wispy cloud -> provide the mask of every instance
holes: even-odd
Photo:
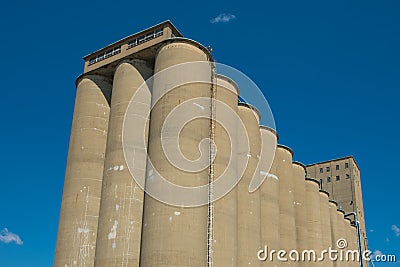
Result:
[[[392,225],[392,228],[391,228],[394,232],[396,236],[400,236],[400,228],[395,225]]]
[[[22,245],[23,243],[23,242],[19,236],[17,234],[10,232],[9,231],[7,228],[4,228],[4,229],[0,231],[0,242],[7,243],[14,242],[19,245]]]
[[[385,242],[390,242],[390,239],[387,237],[386,236]]]
[[[382,256],[383,254],[380,250],[376,250],[372,253],[371,257],[372,259],[376,259],[376,256]]]
[[[219,23],[221,22],[226,23],[236,18],[236,16],[232,14],[228,13],[222,13],[220,14],[214,18],[213,17],[210,21],[210,23],[214,24],[215,23]]]

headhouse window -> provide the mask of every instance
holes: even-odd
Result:
[[[146,42],[163,35],[163,28],[160,28],[155,30],[140,36],[128,42],[128,48],[126,49],[129,49],[136,46]]]
[[[121,46],[117,46],[104,52],[104,53],[99,54],[96,56],[89,59],[89,65],[91,65],[101,61],[115,55],[120,53],[121,51]]]

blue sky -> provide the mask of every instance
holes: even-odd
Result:
[[[233,66],[247,74],[263,91],[273,110],[281,142],[295,150],[295,159],[307,164],[353,154],[361,169],[364,203],[370,248],[388,254],[396,254],[400,260],[400,232],[393,225],[400,228],[398,162],[400,128],[399,124],[400,72],[400,2],[396,0],[374,1],[231,1],[191,2],[153,1],[147,7],[148,1],[70,1],[5,1],[0,11],[1,40],[0,47],[2,52],[0,68],[2,103],[0,107],[2,122],[0,137],[1,154],[0,217],[0,266],[52,266],[75,92],[74,79],[83,71],[83,56],[114,41],[165,20],[170,19],[185,36],[213,47],[215,60]],[[227,18],[212,20],[224,12]],[[395,266],[387,263],[374,266]]]

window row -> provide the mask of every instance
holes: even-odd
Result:
[[[160,28],[144,35],[138,37],[128,43],[128,49],[148,41],[155,38],[163,35],[163,28]],[[103,53],[89,59],[89,65],[91,65],[101,61],[117,54],[121,53],[121,46],[118,46]]]
[[[121,46],[118,46],[103,53],[94,57],[89,60],[89,65],[91,65],[101,61],[117,54],[121,53]]]
[[[141,44],[158,37],[163,35],[163,28],[161,28],[153,31],[144,35],[142,35],[137,38],[136,38],[128,43],[128,48],[126,49],[129,49],[136,46]]]
[[[331,171],[330,166],[327,166],[326,168],[326,172],[330,172]],[[345,165],[345,169],[349,168],[349,163],[346,162]],[[340,170],[340,165],[336,165],[335,168],[336,170]],[[323,173],[323,168],[320,168],[319,171],[321,173]]]
[[[340,175],[337,175],[335,178],[336,181],[340,181],[341,178]],[[331,177],[327,177],[326,181],[328,182],[326,183],[330,183],[331,181]],[[350,174],[345,174],[345,178],[348,179],[350,179]],[[323,179],[320,179],[321,183],[323,182]]]

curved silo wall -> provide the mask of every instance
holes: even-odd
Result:
[[[83,266],[93,266],[94,262],[97,232],[100,201],[107,136],[110,107],[111,79],[96,75],[85,75],[78,80],[74,112],[70,140],[60,216],[54,266],[72,266],[76,264]]]
[[[216,157],[214,161],[214,179],[225,179],[225,175],[233,180],[237,175],[237,136],[236,127],[238,115],[238,89],[236,84],[228,78],[223,76],[217,75],[215,79],[216,90],[214,98],[218,101],[215,105],[215,136],[214,140],[217,150]],[[214,266],[237,266],[237,228],[237,186],[232,187],[224,183],[222,185],[226,190],[231,189],[223,197],[214,202],[212,226],[213,227],[212,260]],[[231,128],[224,128],[230,123]]]
[[[261,243],[263,246],[267,246],[269,251],[272,249],[276,250],[279,249],[279,180],[277,174],[275,155],[278,137],[275,131],[265,126],[260,126],[260,130],[262,139],[262,148],[260,160],[260,176],[266,176],[260,188],[261,214]],[[262,266],[274,266],[278,263],[267,257],[266,261],[263,262]]]
[[[254,175],[259,175],[258,163],[261,150],[261,136],[259,128],[259,116],[254,107],[247,104],[239,103],[238,109],[238,113],[246,129],[247,137],[238,133],[239,150],[238,161],[248,159],[247,165],[244,173],[237,187],[238,207],[238,266],[260,266],[260,262],[257,257],[257,251],[261,248],[260,203],[260,191],[249,192],[249,185]],[[249,142],[249,149],[243,145],[243,138],[248,138]]]
[[[277,170],[277,174],[279,181],[279,212],[280,232],[280,249],[284,250],[288,252],[294,249],[297,249],[295,217],[294,196],[294,186],[293,175],[292,160],[293,154],[291,149],[282,145],[278,145],[276,152]],[[280,262],[280,266],[297,266],[297,263],[290,261],[285,262]]]
[[[338,209],[336,213],[337,215],[337,223],[338,235],[338,239],[334,241],[335,249],[339,250],[339,255],[347,249],[348,248],[341,248],[339,244],[340,243],[339,241],[344,239],[347,243],[346,236],[347,238],[346,227],[346,222],[344,218],[344,211],[340,209]],[[339,257],[338,264],[337,266],[344,267],[349,267],[348,263],[345,259],[345,253],[342,253],[343,257]]]
[[[310,178],[306,178],[306,194],[307,216],[308,242],[308,249],[316,251],[318,258],[323,246],[322,243],[322,236],[321,217],[320,206],[319,183],[317,180]],[[310,261],[308,266],[319,266],[322,264],[319,262]]]
[[[320,191],[319,193],[320,197],[320,206],[322,237],[322,246],[323,250],[327,250],[328,251],[331,246],[332,242],[332,239],[331,234],[332,236],[330,217],[329,197],[329,193],[325,191],[321,190]],[[330,260],[327,254],[325,254],[325,255],[322,262],[321,261],[321,265],[328,267],[333,267],[333,261]]]
[[[337,216],[337,204],[335,201],[331,200],[330,199],[328,204],[329,206],[329,211],[330,217],[329,215],[330,220],[331,230],[331,242],[330,247],[331,245],[332,249],[336,249],[336,240],[339,239],[339,235],[337,221],[338,217]],[[334,267],[339,266],[337,262],[338,261],[332,261],[332,263]]]
[[[211,90],[210,84],[194,83],[179,85],[172,90],[166,91],[167,87],[176,80],[188,75],[193,75],[193,78],[207,78],[211,82],[212,73],[211,64],[202,65],[196,70],[186,67],[182,67],[180,72],[175,71],[164,73],[163,71],[178,64],[196,61],[207,61],[211,59],[207,51],[198,46],[194,42],[184,39],[176,39],[166,43],[160,47],[156,56],[154,72],[155,76],[152,89],[152,105],[149,134],[149,159],[154,167],[147,166],[146,189],[157,186],[154,176],[155,171],[162,177],[171,182],[180,186],[191,187],[207,185],[209,176],[209,168],[196,172],[189,172],[183,169],[176,167],[167,159],[163,149],[171,149],[172,142],[163,146],[161,140],[162,128],[166,126],[163,138],[176,138],[167,134],[181,128],[175,121],[163,127],[167,117],[175,108],[184,102],[197,97],[205,97],[210,98]],[[196,207],[180,207],[159,201],[145,193],[141,254],[141,266],[205,266],[207,261],[207,205]],[[196,119],[185,125],[179,135],[179,147],[184,157],[190,160],[194,160],[200,157],[199,145],[200,141],[210,137],[210,119]],[[206,111],[210,111],[210,106],[203,105],[197,108]],[[206,193],[202,198],[207,199]]]
[[[297,250],[302,251],[308,249],[308,240],[307,217],[306,194],[305,167],[303,164],[297,162],[293,162],[292,166],[293,170],[294,192],[295,219],[296,225],[296,230]],[[297,266],[308,266],[308,262],[303,261],[299,261]]]
[[[129,135],[124,136],[124,141],[129,143],[129,147],[125,146],[126,152],[134,154],[135,164],[128,167],[133,168],[135,175],[140,175],[135,179],[144,179],[146,167],[146,147],[148,127],[148,116],[150,109],[151,94],[147,86],[141,87],[146,79],[152,75],[152,69],[148,67],[145,61],[139,60],[121,62],[115,70],[111,101],[110,118],[106,154],[99,222],[98,236],[96,252],[96,266],[126,265],[139,265],[140,247],[144,192],[133,178],[128,168],[124,153],[122,136],[125,115],[127,120],[126,126],[130,128]],[[135,94],[134,108],[127,112],[130,101]]]
[[[360,265],[359,258],[359,254],[356,254],[356,250],[358,253],[357,237],[356,232],[356,228],[351,225],[351,221],[350,218],[346,218],[345,220],[346,240],[348,245],[346,249],[348,250],[346,258],[347,261],[348,259],[348,266],[351,267],[355,267]]]

